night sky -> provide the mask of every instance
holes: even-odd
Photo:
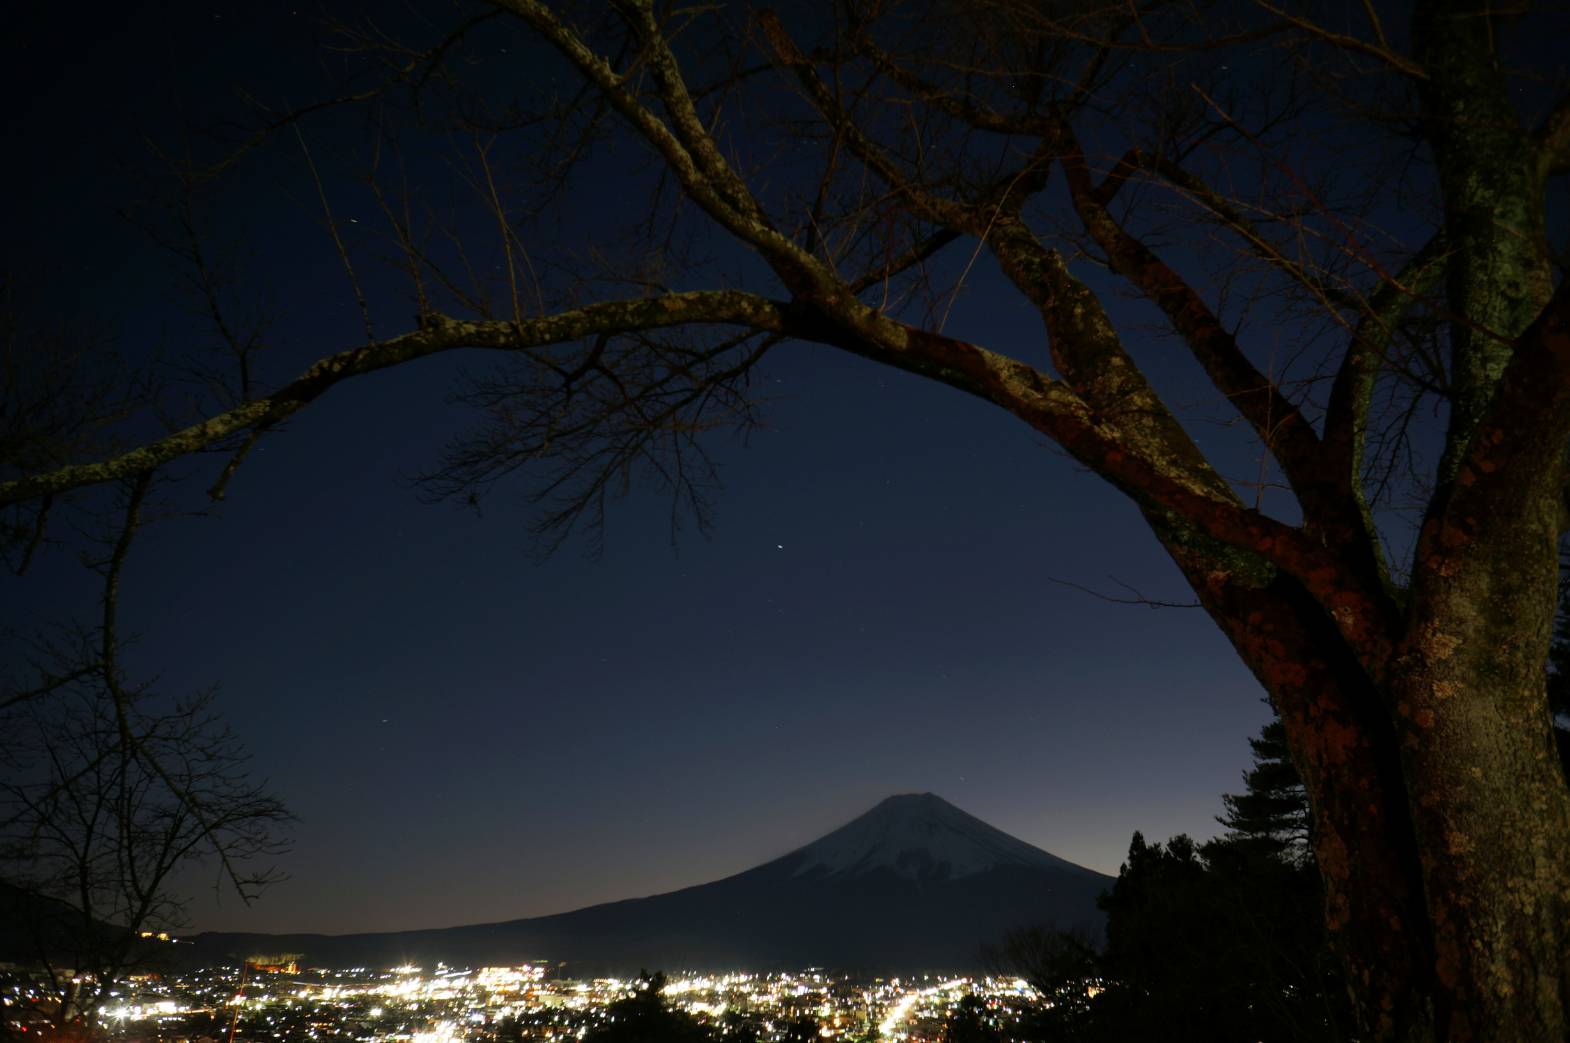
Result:
[[[340,386],[259,446],[211,517],[167,517],[141,535],[126,571],[125,625],[141,634],[130,663],[170,694],[221,683],[219,706],[299,820],[280,866],[291,875],[250,909],[193,881],[193,927],[336,932],[441,926],[540,914],[702,882],[745,869],[817,837],[895,792],[932,791],[1009,833],[1088,867],[1115,874],[1132,834],[1208,836],[1267,713],[1260,690],[1201,611],[1112,604],[1063,583],[1184,602],[1189,593],[1131,505],[1002,412],[954,391],[817,346],[779,350],[763,370],[767,429],[714,445],[726,479],[711,537],[687,529],[672,548],[665,500],[641,491],[615,506],[599,557],[577,540],[538,564],[521,494],[504,486],[478,511],[421,503],[409,480],[465,422],[445,394],[472,357],[444,356]],[[125,4],[94,15],[54,4],[6,32],[6,267],[34,314],[93,326],[128,360],[175,359],[199,336],[169,259],[116,214],[141,193],[147,137],[166,144],[241,106],[236,88],[288,106],[331,89],[312,9],[272,5]],[[267,373],[283,381],[321,354],[355,344],[358,320],[296,148],[264,153],[237,178],[219,225],[277,313]],[[1040,359],[1038,320],[982,261],[947,331]],[[11,627],[91,613],[94,579],[62,548],[9,588],[3,614]],[[387,334],[407,328],[407,314],[367,245],[365,268]],[[562,220],[620,187],[603,173],[563,194]],[[189,509],[223,462],[214,455],[185,470],[198,477],[164,502]],[[303,128],[324,157],[346,125],[331,116]],[[1184,393],[1188,376],[1159,362],[1172,345],[1152,344],[1158,377]],[[336,205],[341,221],[372,220],[347,188]],[[353,175],[323,159],[329,191]]]

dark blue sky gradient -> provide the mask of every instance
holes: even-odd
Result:
[[[341,386],[258,447],[215,517],[170,519],[146,529],[126,570],[126,624],[141,634],[132,664],[171,693],[222,682],[221,708],[300,820],[282,867],[292,875],[252,909],[199,897],[191,912],[196,927],[339,931],[425,927],[538,914],[700,882],[744,869],[822,834],[894,791],[930,790],[1018,837],[1097,870],[1115,872],[1132,833],[1208,835],[1267,712],[1256,686],[1202,612],[1111,605],[1054,580],[1118,592],[1113,576],[1156,598],[1187,600],[1182,582],[1129,503],[1000,411],[951,390],[817,346],[788,346],[765,364],[768,430],[717,444],[726,482],[712,539],[688,531],[672,551],[663,499],[638,492],[615,509],[598,560],[576,543],[536,565],[519,492],[503,485],[480,512],[421,504],[407,482],[464,423],[444,395],[469,358],[441,357]],[[317,30],[304,17],[218,5],[142,4],[85,24],[65,8],[11,34],[11,96],[28,99],[5,133],[11,161],[6,269],[27,274],[40,310],[99,316],[126,357],[177,356],[191,326],[169,288],[170,264],[113,213],[134,194],[141,136],[165,139],[230,101],[232,84],[300,103],[326,82],[314,69]],[[276,287],[275,380],[356,339],[357,319],[296,154],[283,150],[240,178],[226,221],[253,234],[247,266]],[[947,330],[1032,360],[1046,357],[1036,318],[981,260]],[[91,610],[91,577],[60,552],[30,575],[4,613],[11,624]],[[1134,342],[1176,402],[1210,402],[1166,342]],[[583,183],[562,204],[568,222],[584,200],[615,186]],[[1214,437],[1227,465],[1252,466],[1219,428]],[[202,459],[183,504],[222,464]],[[331,118],[306,133],[331,136]]]

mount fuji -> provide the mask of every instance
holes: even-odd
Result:
[[[796,860],[794,876],[855,877],[887,871],[904,880],[958,879],[1002,867],[1036,868],[1049,871],[1090,872],[994,828],[932,793],[891,796],[856,819],[780,860]]]
[[[811,966],[876,973],[978,969],[984,947],[1016,928],[1046,923],[1099,933],[1102,919],[1094,901],[1113,879],[1067,861],[1002,832],[930,793],[891,796],[846,825],[782,857],[730,877],[668,893],[598,905],[551,916],[433,930],[351,935],[202,934],[193,939],[195,952],[209,962],[229,962],[254,952],[299,952],[311,966],[376,966],[443,961],[452,965],[508,964],[526,961],[567,962],[573,975],[649,968],[762,970]]]

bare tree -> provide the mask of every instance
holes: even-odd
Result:
[[[604,6],[498,0],[427,48],[399,47],[368,28],[351,39],[389,73],[382,86],[343,97],[380,107],[371,188],[417,303],[417,321],[397,335],[376,334],[384,309],[365,302],[366,340],[324,356],[301,374],[121,453],[20,470],[0,488],[0,504],[36,506],[219,446],[244,448],[344,380],[444,351],[480,349],[503,360],[468,396],[486,419],[433,478],[433,493],[475,497],[509,474],[533,480],[548,537],[595,518],[632,476],[648,474],[701,515],[711,486],[701,435],[752,421],[748,373],[783,340],[821,343],[946,384],[1010,413],[1131,498],[1276,707],[1311,799],[1329,935],[1345,962],[1366,1037],[1381,1040],[1544,1040],[1570,1036],[1570,794],[1554,754],[1544,687],[1570,436],[1570,289],[1551,259],[1547,197],[1570,170],[1570,97],[1531,43],[1563,33],[1557,17],[1461,0],[1311,6],[982,2],[839,3],[810,17],[627,0]],[[468,223],[417,207],[390,175],[398,111],[426,111],[451,78],[455,118],[442,129],[469,138],[467,176],[480,217]],[[548,215],[615,135],[643,148],[651,197],[615,246],[549,250]],[[1040,343],[983,346],[945,333],[949,307],[984,258],[1041,317]],[[1135,295],[1212,389],[1208,407],[1179,411],[1158,390],[1164,368],[1106,300],[1115,288]],[[461,84],[482,63],[449,61],[478,32],[538,61],[537,98],[490,106]],[[1241,475],[1196,432],[1215,413],[1244,435],[1254,465]],[[360,302],[353,245],[337,233],[325,191],[322,216]],[[267,114],[263,130],[306,125],[314,110]]]
[[[144,474],[129,484],[119,529],[98,566],[104,578],[100,625],[70,630],[38,648],[21,680],[0,694],[0,767],[0,879],[8,921],[3,936],[9,954],[41,967],[52,995],[51,1030],[62,1039],[97,1035],[97,1011],[128,973],[171,963],[169,931],[181,926],[185,898],[178,877],[210,863],[216,886],[230,888],[247,903],[278,875],[256,861],[282,851],[279,828],[288,816],[282,804],[249,776],[245,751],[212,710],[213,691],[174,701],[126,678],[117,619],[120,577],[152,479]]]
[[[128,736],[122,735],[116,713],[97,693],[73,692],[11,716],[7,771],[35,781],[7,782],[0,790],[0,871],[12,920],[6,933],[14,955],[41,966],[55,1002],[51,1011],[56,1032],[93,1031],[99,1008],[129,973],[166,968],[178,961],[169,934],[183,925],[184,901],[176,877],[210,861],[222,885],[233,885],[242,901],[255,897],[276,875],[251,863],[280,849],[276,829],[286,817],[280,804],[247,777],[242,751],[213,714],[209,698],[202,697],[159,710],[137,707],[127,717]]]

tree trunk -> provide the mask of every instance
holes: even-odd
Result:
[[[1434,1039],[1431,936],[1422,900],[1420,867],[1392,732],[1364,671],[1347,651],[1319,605],[1296,582],[1256,562],[1251,568],[1221,567],[1213,548],[1197,548],[1191,536],[1175,534],[1168,519],[1152,519],[1159,535],[1206,608],[1268,693],[1284,725],[1291,753],[1309,795],[1313,813],[1315,855],[1324,886],[1327,939],[1346,969],[1355,1018],[1363,1035],[1375,1040],[1426,1043]]]
[[[1546,707],[1543,666],[1554,594],[1534,588],[1554,581],[1551,538],[1510,562],[1449,567],[1452,579],[1433,597],[1415,588],[1414,603],[1428,606],[1393,659],[1382,691],[1345,647],[1322,608],[1287,576],[1247,575],[1169,534],[1163,539],[1210,613],[1273,698],[1314,808],[1316,853],[1325,887],[1327,936],[1347,969],[1361,1031],[1371,1040],[1422,1043],[1570,1040],[1570,793],[1559,771]]]
[[[1466,496],[1483,482],[1466,472],[1447,509],[1433,513],[1420,538],[1412,592],[1413,613],[1391,671],[1394,717],[1421,858],[1426,902],[1435,940],[1436,1014],[1444,1040],[1570,1040],[1570,791],[1559,768],[1547,705],[1545,662],[1553,620],[1557,575],[1557,537],[1562,525],[1558,473],[1549,461],[1482,461],[1487,478],[1513,468],[1536,469],[1548,477],[1536,483],[1507,482],[1514,495]]]
[[[1528,664],[1522,650],[1465,636],[1453,647],[1457,628],[1435,627],[1421,640],[1433,653],[1410,660],[1397,685],[1403,758],[1410,789],[1429,920],[1434,938],[1434,1001],[1439,1040],[1529,1041],[1570,1039],[1570,801],[1570,791],[1561,779],[1543,704],[1541,664]],[[1537,673],[1535,680],[1506,675],[1513,664],[1517,675]]]
[[[1417,5],[1413,27],[1414,50],[1429,75],[1422,88],[1425,136],[1433,151],[1446,209],[1447,289],[1454,388],[1444,459],[1416,551],[1403,636],[1382,678],[1406,785],[1433,945],[1436,1037],[1444,1041],[1570,1040],[1570,793],[1560,772],[1547,708],[1545,667],[1556,598],[1558,536],[1563,529],[1564,445],[1569,432],[1560,416],[1543,425],[1517,419],[1511,403],[1558,403],[1559,372],[1539,373],[1540,388],[1513,387],[1508,370],[1525,333],[1553,296],[1543,204],[1545,186],[1534,145],[1515,112],[1494,43],[1506,22],[1489,7],[1471,0],[1427,0]]]

